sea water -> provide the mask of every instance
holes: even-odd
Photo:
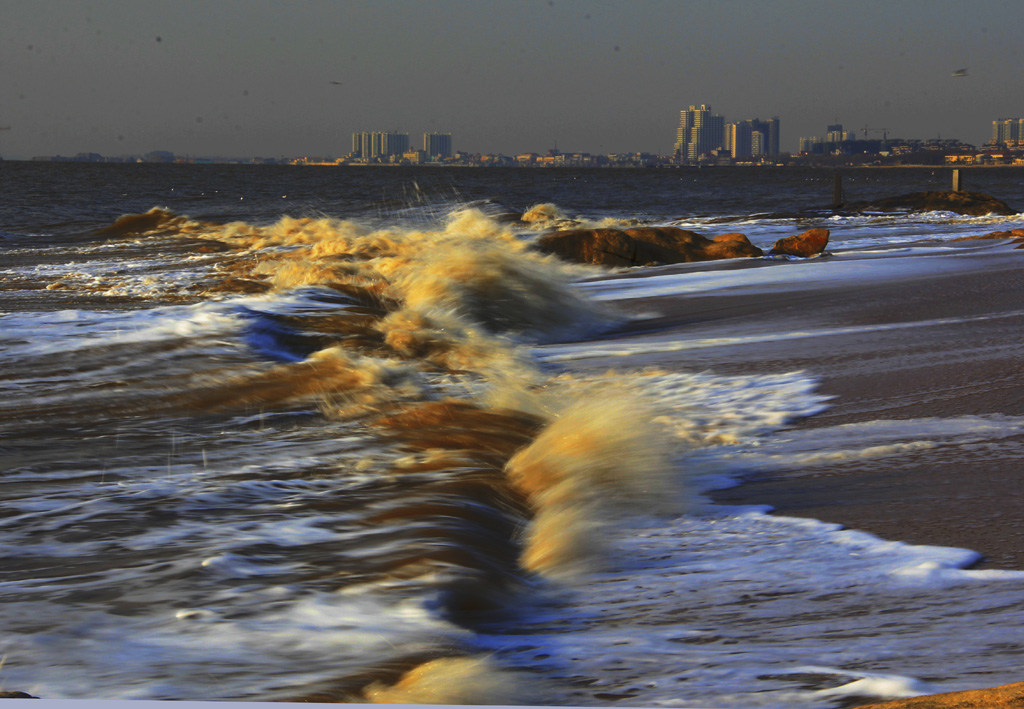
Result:
[[[48,698],[349,701],[716,707],[839,707],[857,701],[1019,682],[1024,653],[1017,619],[1024,596],[1024,572],[969,569],[980,556],[972,550],[914,546],[811,520],[771,516],[766,508],[711,505],[704,493],[756,472],[807,470],[853,460],[873,461],[938,446],[995,444],[1024,432],[1024,418],[992,415],[857,423],[808,432],[788,425],[828,409],[814,375],[801,371],[715,372],[715,348],[829,334],[828,323],[772,322],[739,332],[629,330],[651,298],[810,289],[823,282],[897,279],[909,273],[968,269],[989,245],[953,250],[950,239],[1024,224],[1024,215],[998,219],[948,214],[837,216],[822,208],[832,175],[814,170],[475,170],[3,163],[0,234],[0,685]],[[674,224],[708,235],[741,230],[759,247],[816,225],[832,229],[831,257],[801,261],[755,260],[728,271],[700,265],[615,272],[560,263],[529,248],[546,223],[518,220],[538,204],[546,215],[587,225]],[[845,188],[860,200],[945,186],[946,175],[934,170],[849,172]],[[1024,172],[972,170],[975,188],[1019,202]]]

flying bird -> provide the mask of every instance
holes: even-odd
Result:
[[[953,72],[951,76],[954,77],[967,77],[967,68],[962,68],[964,69],[959,69]]]

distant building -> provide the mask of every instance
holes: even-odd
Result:
[[[750,153],[751,157],[757,158],[766,155],[766,140],[763,133],[759,131],[751,131]]]
[[[409,148],[409,134],[394,132],[362,132],[352,134],[352,156],[364,159],[386,159],[404,154]]]
[[[773,118],[767,121],[763,121],[759,119],[751,119],[739,122],[726,124],[724,147],[729,153],[733,159],[759,158],[769,156],[773,157],[779,155],[779,118]]]
[[[798,152],[801,154],[820,154],[823,150],[823,140],[819,137],[799,137]]]
[[[430,159],[441,160],[448,159],[453,156],[452,141],[451,133],[445,133],[432,132],[423,134],[423,150]]]
[[[688,151],[688,147],[690,132],[693,127],[693,112],[684,110],[680,112],[680,120],[675,144],[674,145],[674,152],[675,156],[685,159]]]
[[[780,120],[776,115],[768,120],[763,122],[763,132],[766,138],[765,153],[771,157],[776,157],[781,154],[780,129]]]
[[[404,162],[415,165],[424,163],[428,157],[424,151],[413,149],[408,149],[402,156],[403,163]]]
[[[693,163],[715,157],[721,157],[724,152],[733,159],[749,159],[755,157],[776,156],[780,154],[779,130],[779,120],[776,116],[768,120],[752,119],[726,124],[723,117],[712,113],[710,105],[700,105],[681,111],[674,149],[675,160]]]
[[[752,132],[749,122],[726,123],[724,148],[728,150],[733,159],[752,157],[751,144],[751,136]]]
[[[702,158],[711,155],[713,151],[723,149],[726,142],[724,117],[711,113],[710,105],[691,106],[687,110],[681,111],[675,146],[675,153],[677,157],[688,162],[697,162]]]
[[[849,131],[845,131],[842,124],[833,124],[828,126],[825,139],[825,143],[841,143],[853,140],[855,140],[855,134]]]
[[[1020,141],[1024,141],[1024,118],[1001,118],[992,122],[992,143],[999,145],[1014,146],[1018,145]]]

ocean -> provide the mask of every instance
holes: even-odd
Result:
[[[965,217],[949,213],[835,214],[829,209],[834,171],[796,168],[568,169],[351,168],[224,165],[109,165],[1,162],[0,187],[0,687],[46,698],[736,707],[842,707],[873,699],[989,686],[1022,680],[1024,571],[977,568],[976,550],[914,545],[811,519],[772,515],[766,506],[716,506],[709,493],[771,471],[812,469],[854,459],[878,461],[931,446],[994,446],[1024,434],[1024,417],[986,415],[870,422],[821,433],[791,427],[830,408],[814,373],[777,367],[716,368],[721,348],[816,340],[821,324],[772,318],[734,331],[701,323],[658,325],[666,302],[685,310],[687,297],[803,291],[814,284],[899,279],[931,269],[962,270],[999,245],[953,248],[954,238],[1024,226],[1024,217]],[[816,226],[831,229],[828,256],[803,260],[767,258],[611,271],[559,262],[530,249],[541,230],[557,223],[608,226],[675,224],[708,236],[739,231],[760,247]],[[842,170],[846,199],[860,201],[950,186],[949,169]],[[965,187],[1024,205],[1024,168],[965,169]],[[870,331],[877,324],[829,324],[829,328]]]

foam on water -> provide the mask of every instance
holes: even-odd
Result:
[[[572,285],[581,272],[528,251],[529,226],[509,226],[477,210],[462,208],[437,223],[378,226],[324,217],[215,225],[159,210],[119,220],[100,236],[151,253],[153,240],[187,238],[186,252],[203,242],[220,255],[189,260],[197,305],[166,305],[159,287],[149,293],[160,308],[4,314],[6,387],[25,394],[29,406],[0,408],[0,424],[20,437],[0,505],[11,566],[0,588],[4,684],[48,697],[514,702],[687,706],[832,706],[837,697],[903,694],[1014,677],[1024,650],[1006,639],[1006,626],[1024,596],[1024,574],[962,570],[978,556],[972,551],[906,545],[816,522],[711,506],[699,494],[752,470],[805,469],[929,446],[983,444],[1022,432],[1014,418],[923,419],[835,428],[837,446],[815,451],[810,435],[785,427],[826,407],[813,379],[800,372],[738,376],[630,369],[599,375],[554,371],[553,364],[615,353],[636,354],[721,344],[691,337],[563,343],[599,332],[615,318],[593,301],[747,288],[809,288],[827,278],[869,279],[862,260],[843,257],[724,273],[686,273]],[[870,269],[905,274],[918,262],[909,258]],[[533,214],[547,223],[565,216],[547,205]],[[768,333],[757,337],[810,337],[816,330]],[[90,268],[113,267],[100,247]]]

